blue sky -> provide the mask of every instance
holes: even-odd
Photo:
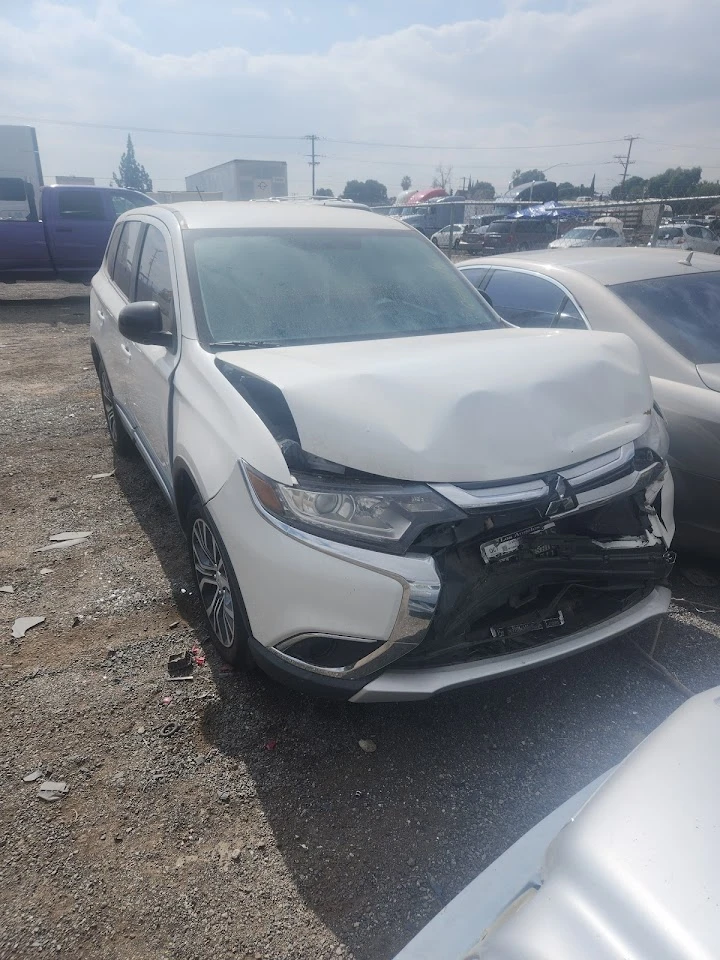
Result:
[[[263,0],[28,0],[1,0],[0,124],[18,116],[36,125],[45,175],[77,174],[109,179],[130,130],[139,156],[160,189],[183,188],[184,175],[237,156],[288,160],[291,191],[307,194],[310,184],[304,133],[320,135],[318,183],[340,191],[347,179],[379,178],[393,195],[406,172],[417,186],[430,182],[437,165],[452,167],[455,185],[468,175],[505,186],[514,168],[541,167],[556,179],[612,186],[620,170],[613,156],[625,148],[623,136],[637,134],[632,172],[647,176],[669,166],[699,164],[713,180],[720,175],[720,134],[715,134],[717,71],[716,37],[720,34],[719,0],[662,3],[657,0],[383,0]],[[193,131],[193,135],[149,132],[141,128]],[[67,127],[52,120],[118,127]]]

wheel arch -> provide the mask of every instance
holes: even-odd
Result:
[[[175,509],[183,529],[185,530],[187,516],[191,502],[196,496],[202,502],[203,498],[200,493],[199,487],[195,480],[189,467],[184,460],[178,458],[175,463],[173,473],[173,482],[172,486]]]

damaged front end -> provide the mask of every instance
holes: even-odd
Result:
[[[369,682],[391,665],[408,672],[502,658],[563,642],[603,623],[629,622],[655,588],[666,583],[673,566],[672,480],[666,464],[667,434],[660,412],[653,410],[648,431],[640,438],[575,466],[499,484],[429,483],[390,480],[333,463],[305,451],[281,391],[253,377],[225,369],[225,373],[261,417],[279,445],[293,481],[289,485],[265,476],[246,463],[241,465],[255,507],[281,530],[312,548],[393,579],[402,585],[402,599],[394,628],[383,638],[304,633],[285,637],[267,651],[286,665],[330,678]],[[612,627],[612,636],[628,627]]]
[[[665,584],[672,570],[675,555],[668,549],[672,533],[672,504],[669,490],[663,498],[662,490],[669,477],[666,465],[655,454],[618,451],[618,466],[611,475],[573,484],[560,474],[542,481],[551,489],[533,502],[509,507],[501,503],[472,505],[463,497],[469,518],[451,530],[430,530],[413,547],[432,552],[443,586],[433,621],[423,642],[403,660],[403,669],[454,664],[518,653],[568,637],[625,612],[646,598],[657,585]]]

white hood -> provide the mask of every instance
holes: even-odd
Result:
[[[220,358],[275,385],[282,391],[294,418],[302,447],[311,454],[351,467],[391,478],[430,482],[482,482],[519,478],[572,465],[615,448],[640,436],[649,424],[652,396],[650,381],[636,346],[626,335],[600,332],[500,329],[430,336],[222,352]]]

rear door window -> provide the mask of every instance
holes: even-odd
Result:
[[[154,301],[159,304],[163,319],[163,330],[174,334],[176,325],[173,292],[172,277],[167,246],[164,236],[159,229],[151,225],[147,228],[139,261],[136,289],[134,299],[138,301]]]
[[[573,301],[567,298],[562,305],[556,321],[555,326],[564,329],[588,329],[587,325]]]
[[[138,193],[124,192],[114,192],[110,194],[110,202],[116,218],[131,209],[148,205],[152,202],[143,195]]]
[[[694,364],[720,363],[720,270],[689,275],[679,275],[620,284],[609,288],[667,343]]]
[[[530,327],[549,327],[553,325],[556,316],[566,296],[563,290],[547,279],[538,276],[511,270],[495,270],[485,288],[492,301],[493,306],[503,319],[517,326]]]
[[[123,225],[112,271],[112,279],[128,300],[132,300],[134,293],[134,280],[133,269],[135,261],[138,242],[142,226],[139,221],[127,220]]]
[[[481,288],[489,272],[489,268],[479,267],[470,267],[461,271],[466,278],[477,288]]]
[[[59,217],[63,219],[90,221],[102,221],[108,219],[105,212],[102,192],[96,192],[92,189],[64,189],[59,190],[58,205]]]

